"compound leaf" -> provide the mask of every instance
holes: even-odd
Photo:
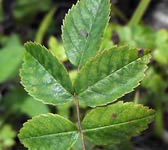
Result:
[[[139,82],[143,79],[144,75],[144,72],[147,68],[146,64],[150,61],[149,60],[150,56],[148,54],[143,56],[139,58],[139,52],[135,49],[129,49],[129,48],[125,46],[123,47],[115,47],[108,50],[106,50],[100,53],[95,57],[85,64],[79,73],[77,78],[75,82],[75,91],[78,96],[80,102],[83,104],[90,106],[98,106],[113,102],[114,101],[121,97],[125,94],[131,92],[135,87],[139,85]]]
[[[77,66],[82,66],[90,57],[94,56],[99,49],[101,38],[103,34],[104,30],[109,19],[110,7],[110,1],[108,0],[80,0],[76,5],[72,7],[68,14],[65,18],[63,28],[63,33],[62,37],[64,44],[65,49],[68,57],[72,63],[73,64]]]
[[[82,125],[84,134],[89,140],[98,145],[102,145],[117,144],[121,142],[122,141],[129,139],[130,137],[138,135],[140,132],[147,128],[147,124],[148,124],[153,120],[154,116],[154,110],[150,109],[139,104],[135,104],[131,102],[125,103],[124,103],[120,101],[118,103],[104,107],[97,108],[89,112],[84,119]]]
[[[58,61],[56,57],[55,57],[44,47],[40,45],[35,43],[30,42],[26,44],[25,45],[26,51],[25,56],[24,63],[22,67],[20,75],[21,75],[21,81],[25,88],[28,93],[36,99],[45,102],[43,103],[51,104],[55,105],[64,103],[72,100],[73,98],[71,93],[73,92],[72,85],[72,84],[69,77],[67,72],[62,64]]]
[[[50,114],[46,114],[48,115],[42,115],[34,117],[33,119],[24,124],[24,127],[20,130],[19,137],[19,138],[24,145],[26,147],[30,149],[31,150],[35,150],[39,149],[41,150],[45,150],[49,149],[50,150],[54,150],[58,149],[61,150],[65,150],[70,149],[70,148],[78,138],[78,134],[76,126],[73,123],[66,119],[58,115]]]

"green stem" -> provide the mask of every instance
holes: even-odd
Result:
[[[38,30],[35,38],[36,42],[41,43],[42,43],[43,39],[44,36],[48,28],[52,21],[52,19],[54,15],[56,8],[55,6],[54,8],[52,8],[49,12],[48,14],[47,12],[47,14],[42,21]]]
[[[162,109],[161,102],[157,102],[155,108],[156,106],[156,111],[155,126],[155,133],[158,137],[162,138],[163,130],[163,115],[162,117],[163,114]]]
[[[138,90],[135,94],[134,101],[135,104],[139,104],[139,95],[140,97],[139,92]]]
[[[140,21],[146,10],[149,5],[149,4],[151,0],[141,0],[139,4],[132,17],[130,21],[129,20],[129,25],[137,25]]]
[[[78,98],[75,94],[74,97],[74,98],[76,106],[77,116],[78,124],[78,128],[81,138],[82,146],[82,150],[86,150],[86,148],[84,136],[82,127],[80,117],[80,111]]]
[[[113,13],[125,22],[129,21],[128,20],[126,16],[117,8],[118,7],[113,4],[111,4],[111,14],[113,11]]]

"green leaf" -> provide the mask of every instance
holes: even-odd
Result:
[[[73,84],[77,76],[78,72],[77,70],[71,70],[70,72],[69,70],[69,75],[71,79],[71,80]]]
[[[112,33],[113,29],[111,25],[108,25],[106,28],[103,38],[101,42],[100,50],[109,49],[114,46],[112,39]]]
[[[19,138],[24,145],[26,147],[32,150],[38,150],[36,149],[44,150],[48,150],[46,149],[53,150],[57,150],[55,149],[64,150],[70,149],[70,148],[76,141],[78,137],[78,134],[76,126],[73,123],[66,119],[58,115],[50,114],[46,114],[48,115],[42,115],[35,117],[31,120],[24,124],[24,126],[20,131]]]
[[[0,22],[3,21],[4,18],[2,6],[2,1],[0,1]]]
[[[0,145],[2,145],[2,149],[6,149],[14,145],[15,144],[15,140],[14,139],[16,136],[16,131],[14,131],[10,125],[6,124],[0,128]]]
[[[44,47],[40,45],[35,43],[30,42],[26,44],[25,45],[26,50],[24,62],[20,75],[21,75],[21,81],[25,88],[28,93],[36,99],[45,102],[43,103],[51,104],[55,105],[64,103],[72,100],[73,98],[71,93],[73,92],[72,85],[72,84],[69,77],[67,72],[63,65]]]
[[[156,43],[154,42],[155,40],[155,36],[154,32],[151,27],[145,26],[133,25],[135,26],[127,26],[123,27],[121,26],[117,26],[115,30],[117,31],[119,37],[120,43],[121,44],[130,44],[128,45],[132,47],[143,48],[154,49],[156,47]]]
[[[16,75],[16,71],[19,67],[19,64],[20,66],[22,60],[24,47],[22,46],[18,37],[19,36],[13,35],[8,39],[8,41],[7,42],[1,50],[0,48],[0,73],[0,83],[4,82],[9,79],[14,77]]]
[[[23,88],[17,85],[18,86],[13,86],[9,89],[10,91],[9,93],[2,97],[2,105],[5,105],[6,110],[8,110],[8,114],[12,114],[16,113],[18,114],[20,112],[26,114],[30,117],[31,117],[42,114],[50,112],[48,106],[40,102],[35,100],[31,97],[27,95]]]
[[[41,0],[39,4],[39,0],[28,0],[30,1],[24,0],[16,0],[15,5],[13,12],[13,14],[16,20],[21,21],[23,21],[20,23],[27,22],[32,21],[32,19],[36,16],[38,12],[44,12],[50,10],[50,9],[52,6],[52,2],[47,0]]]
[[[44,36],[46,32],[49,27],[49,26],[51,23],[53,19],[53,18],[56,8],[55,7],[49,11],[42,21],[37,32],[36,37],[37,38],[35,38],[38,43],[42,43]]]
[[[22,104],[20,109],[21,111],[22,112],[29,115],[31,117],[33,117],[37,115],[49,113],[50,112],[48,107],[46,107],[48,106],[40,102],[33,99],[32,97],[28,96],[24,101]]]
[[[49,39],[48,44],[49,48],[54,56],[56,56],[59,60],[63,62],[68,60],[66,54],[65,55],[65,50],[62,43],[58,43],[60,42],[54,37],[52,35]]]
[[[168,49],[167,51],[168,47],[168,34],[167,30],[162,29],[156,32],[156,42],[155,40],[156,46],[154,53],[153,51],[153,56],[156,61],[162,65],[164,65],[168,63]]]
[[[139,59],[138,55],[138,51],[135,49],[130,49],[127,47],[115,47],[108,50],[106,50],[100,53],[95,57],[92,59],[81,69],[75,82],[75,91],[78,96],[79,101],[83,104],[90,106],[94,106],[105,105],[105,104],[113,102],[127,93],[131,92],[134,88],[138,86],[140,81],[142,80],[144,76],[144,72],[147,68],[146,64],[149,62],[150,55],[145,55]]]
[[[57,106],[56,108],[57,112],[57,114],[64,117],[65,118],[69,118],[70,114],[70,110],[69,110],[72,105],[71,103],[65,103],[65,104]]]
[[[166,65],[168,62],[168,49],[167,51],[168,47],[168,44],[166,43],[163,44],[153,52],[153,56],[156,61],[162,65]]]
[[[167,84],[164,80],[162,76],[155,71],[153,67],[150,67],[147,72],[146,75],[145,79],[142,81],[141,86],[147,90],[148,92],[158,94],[160,98],[162,92],[166,90]]]
[[[90,57],[94,56],[99,49],[99,47],[101,43],[101,36],[102,36],[107,23],[109,19],[110,7],[110,0],[80,0],[82,1],[78,1],[76,5],[72,7],[68,14],[65,18],[63,28],[63,33],[62,37],[67,55],[69,59],[72,63],[73,64],[77,66],[82,66]]]
[[[74,147],[70,150],[82,150],[82,148],[81,137],[79,136],[77,140],[73,146]],[[87,150],[96,150],[94,149],[95,145],[91,143],[87,140],[85,141],[86,149]]]
[[[124,103],[120,101],[118,103],[104,107],[97,108],[89,112],[84,119],[82,124],[83,128],[84,135],[91,141],[98,145],[103,145],[116,144],[120,143],[120,142],[130,138],[130,137],[138,135],[140,132],[147,128],[147,124],[149,124],[154,118],[154,110],[148,108],[141,105],[132,103],[133,102],[125,103]]]
[[[139,24],[139,23],[141,20],[143,16],[149,5],[151,1],[149,0],[141,0],[138,5],[129,22],[129,25],[135,25]]]

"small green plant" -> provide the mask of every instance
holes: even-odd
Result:
[[[78,73],[73,85],[65,67],[59,61],[53,53],[39,44],[31,42],[26,43],[25,46],[26,51],[25,53],[24,62],[20,73],[21,81],[25,88],[25,89],[33,98],[46,104],[56,105],[60,105],[65,103],[74,101],[76,107],[77,117],[77,126],[67,119],[56,114],[47,114],[37,116],[25,123],[23,128],[20,130],[19,137],[24,146],[30,149],[34,150],[38,149],[43,150],[49,149],[50,150],[66,150],[71,148],[80,136],[82,149],[85,150],[86,146],[85,141],[88,140],[97,145],[108,145],[117,144],[130,138],[137,135],[146,128],[148,123],[152,121],[154,117],[154,111],[141,105],[130,102],[125,103],[121,101],[115,102],[124,95],[132,91],[144,77],[144,73],[150,60],[150,56],[146,50],[140,52],[136,49],[130,48],[126,46],[115,46],[109,49],[102,50],[101,45],[102,36],[109,20],[110,6],[110,0],[81,0],[71,9],[65,18],[63,27],[62,28],[63,32],[62,36],[63,42],[68,58],[73,65],[77,67]],[[94,108],[90,112],[89,111],[81,122],[80,108],[80,104]]]
[[[16,130],[15,132],[9,124],[5,124],[5,125],[1,127],[1,119],[0,121],[0,136],[1,134],[0,139],[0,150],[8,149],[15,144],[14,138],[16,137]]]

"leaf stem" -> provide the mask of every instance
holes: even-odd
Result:
[[[38,30],[36,36],[35,40],[39,43],[42,43],[44,36],[48,28],[52,21],[52,19],[54,15],[56,8],[57,7],[53,7],[47,14],[42,21]]]
[[[80,133],[82,145],[82,150],[86,150],[86,147],[84,138],[82,126],[81,127],[80,113],[79,103],[77,95],[74,95],[74,98],[76,106],[77,115],[78,125],[78,129]]]
[[[129,25],[137,25],[140,21],[146,10],[149,5],[149,4],[151,0],[141,0],[139,4],[132,17],[129,23]]]
[[[123,14],[121,10],[119,10],[117,6],[113,4],[111,4],[111,13],[113,13],[125,22],[129,21],[128,20],[127,17]]]

